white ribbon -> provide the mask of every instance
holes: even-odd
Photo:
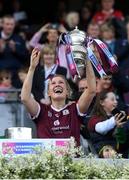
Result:
[[[106,74],[103,69],[99,61],[95,55],[90,47],[87,48],[88,56],[89,60],[92,62],[93,66],[94,66],[101,77],[105,76]]]

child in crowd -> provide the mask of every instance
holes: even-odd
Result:
[[[1,91],[4,90],[2,91],[6,90],[4,91],[8,90],[13,89],[12,80],[12,75],[11,71],[7,70],[1,70],[0,73],[0,89]],[[9,100],[9,99],[14,97],[17,95],[13,92],[6,92],[8,93],[4,92],[1,92],[0,94],[0,98],[5,100]]]
[[[88,123],[88,131],[89,129],[91,139],[96,150],[100,157],[107,158],[112,158],[116,153],[116,146],[117,144],[116,139],[114,136],[115,129],[125,123],[121,121],[125,118],[125,113],[118,113],[114,115],[113,116],[112,112],[117,106],[117,102],[115,94],[113,92],[103,91],[99,93],[99,94],[97,97],[95,106],[92,113],[92,117],[90,119]]]

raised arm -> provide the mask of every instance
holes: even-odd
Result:
[[[96,80],[94,72],[90,61],[88,60],[87,59],[86,68],[86,73],[87,85],[88,87],[83,93],[79,99],[78,103],[79,109],[80,112],[82,113],[86,113],[86,112],[88,109],[96,93]]]
[[[21,100],[27,109],[29,113],[33,116],[34,116],[38,113],[39,109],[39,105],[37,101],[32,97],[31,93],[33,78],[35,69],[39,62],[40,55],[40,51],[35,48],[32,52],[31,56],[31,60],[30,65],[27,76],[24,82],[21,93]]]
[[[43,45],[44,44],[40,44],[39,42],[42,35],[44,33],[48,31],[48,27],[50,26],[50,23],[45,24],[43,27],[40,28],[38,32],[36,32],[32,38],[29,43],[31,47],[36,48],[34,47],[39,47],[37,48],[42,49]]]

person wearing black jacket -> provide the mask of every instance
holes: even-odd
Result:
[[[28,57],[28,53],[26,48],[25,45],[25,41],[18,35],[14,33],[15,25],[15,21],[13,17],[9,15],[7,15],[3,17],[3,20],[2,29],[0,33],[0,69],[7,69],[13,71],[15,71],[21,67],[21,66],[25,64]]]

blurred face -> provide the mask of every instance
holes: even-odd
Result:
[[[106,40],[110,40],[114,39],[114,32],[110,29],[105,31],[104,31],[101,36],[102,38],[102,39]]]
[[[116,153],[116,151],[111,147],[106,147],[105,149],[104,147],[103,154],[103,158],[111,158],[115,157]]]
[[[85,7],[85,8],[82,9],[81,16],[83,20],[86,20],[90,17],[91,13],[89,9]]]
[[[99,34],[100,34],[100,30],[98,25],[89,25],[87,32],[89,36],[93,37],[94,38],[98,38]]]
[[[112,9],[114,4],[114,0],[102,0],[102,4],[101,2],[102,6],[102,9],[105,10],[111,10]]]
[[[107,96],[101,103],[101,104],[106,112],[109,113],[111,113],[114,108],[116,108],[117,104],[117,102],[115,94],[113,92],[109,92],[108,94],[107,92]]]
[[[78,85],[79,91],[80,92],[84,92],[86,88],[87,89],[88,88],[87,85],[87,80],[83,79],[81,80],[80,80]]]
[[[48,90],[48,96],[51,97],[52,100],[65,100],[68,94],[68,91],[67,86],[65,80],[61,77],[54,77],[54,79],[53,77],[51,81],[50,79]]]
[[[0,81],[1,79],[1,84],[7,87],[10,87],[11,85],[11,76],[9,75],[8,75],[1,77]]]
[[[27,73],[23,72],[19,72],[18,75],[21,82],[23,83],[27,75]]]
[[[44,64],[47,65],[53,65],[55,61],[55,54],[52,52],[46,52],[48,53],[44,53],[43,58]]]
[[[99,85],[100,87],[101,85],[101,90],[107,90],[111,87],[112,83],[112,76],[110,75],[108,76],[104,76],[104,77],[97,80],[97,82]]]
[[[56,29],[49,29],[48,33],[47,38],[50,44],[51,43],[56,43],[58,38],[58,33]]]
[[[71,23],[74,27],[78,25],[79,21],[79,16],[76,14],[74,14],[71,18]]]
[[[11,35],[13,33],[15,26],[15,20],[12,18],[3,18],[3,30],[6,35]]]

